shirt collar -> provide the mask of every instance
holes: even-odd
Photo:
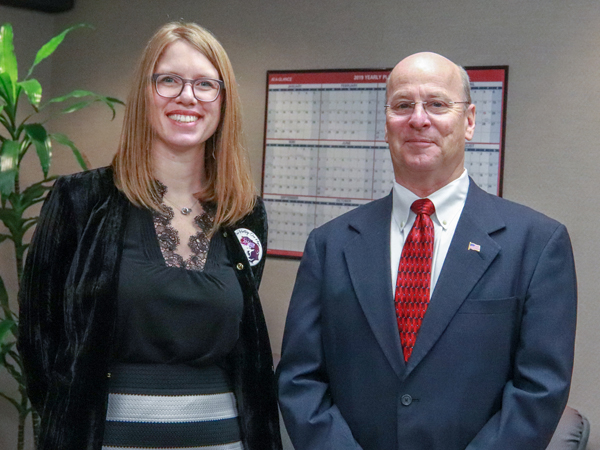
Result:
[[[455,218],[461,212],[466,200],[469,185],[470,184],[466,167],[460,177],[428,196],[435,206],[435,213],[430,217],[445,229]],[[400,231],[405,227],[411,214],[415,214],[409,209],[413,202],[420,198],[411,191],[399,184],[394,179],[393,194],[393,206],[392,215]]]

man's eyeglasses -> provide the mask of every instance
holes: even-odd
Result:
[[[212,102],[216,100],[224,86],[223,81],[209,78],[200,78],[193,80],[183,78],[177,75],[169,74],[153,74],[152,77],[157,94],[162,97],[169,98],[176,98],[181,94],[186,84],[190,84],[195,98],[199,101],[204,102]]]
[[[414,102],[402,101],[385,105],[386,110],[392,115],[397,116],[408,116],[412,115],[417,104],[421,104],[425,112],[429,115],[439,116],[447,113],[454,109],[454,105],[459,104],[469,104],[469,102],[463,101],[459,101],[455,102],[451,101],[435,100],[430,101]]]

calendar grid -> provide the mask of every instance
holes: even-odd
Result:
[[[385,100],[388,69],[361,70],[300,71],[296,72],[268,71],[267,76],[267,105],[265,115],[265,136],[262,189],[269,220],[269,255],[299,258],[311,230],[356,207],[387,195],[392,188],[394,176],[388,147],[385,141]],[[487,191],[501,196],[507,71],[507,66],[467,68],[471,79],[472,99],[477,111],[477,124],[473,140],[465,146],[465,166],[476,183]]]

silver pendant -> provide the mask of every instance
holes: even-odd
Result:
[[[185,207],[181,208],[181,213],[184,215],[188,215],[190,214],[192,210],[191,208],[190,208]]]

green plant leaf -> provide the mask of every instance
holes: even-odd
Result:
[[[0,279],[0,306],[4,314],[3,322],[6,320],[11,320],[12,322],[13,316],[11,309],[10,311],[8,294],[1,276]],[[3,339],[0,339],[1,344]],[[1,345],[4,346],[4,344]]]
[[[15,365],[7,360],[7,356],[12,357],[13,352],[11,347],[14,347],[15,343],[14,341],[5,343],[0,346],[0,355],[2,358],[2,364],[9,374],[14,378],[17,383],[19,382],[18,378],[22,378],[20,373],[16,369]]]
[[[75,90],[63,96],[53,98],[47,102],[50,103],[54,103],[63,102],[66,100],[73,98],[79,98],[83,97],[97,95],[93,93],[93,92],[85,90]]]
[[[2,234],[0,234],[0,243],[7,239],[10,239],[11,237],[10,235]]]
[[[7,308],[9,307],[9,303],[8,294],[5,287],[2,277],[0,277],[0,306],[3,308]]]
[[[14,209],[10,208],[2,207],[4,208],[0,208],[0,219],[3,223],[9,230],[13,230],[18,223],[18,216],[15,212]]]
[[[65,114],[71,113],[77,111],[86,107],[90,105],[96,101],[97,100],[91,99],[90,100],[86,100],[78,102],[75,103],[66,108],[64,108],[61,112]]]
[[[8,224],[12,227],[18,227],[23,233],[34,224],[38,221],[38,216],[23,218],[23,215],[26,210],[35,204],[41,202],[45,199],[46,192],[52,188],[52,185],[43,185],[53,181],[58,176],[52,176],[31,185],[18,194],[14,192],[8,196],[8,200],[13,208],[0,208],[0,219]],[[15,236],[11,236],[11,240]]]
[[[7,229],[8,227],[12,240],[15,236],[22,235],[22,226],[24,221],[20,212],[12,208],[0,208],[0,222],[1,220]]]
[[[7,196],[14,190],[14,186],[15,178],[18,172],[19,155],[20,147],[20,143],[11,140],[7,140],[2,143],[0,155],[0,193]]]
[[[4,109],[4,105],[1,105],[0,103],[0,123],[6,127],[4,128],[8,128],[10,126],[8,120],[7,122],[7,118],[2,113]],[[0,140],[3,141],[6,139],[4,137],[0,135]]]
[[[2,392],[0,392],[0,397],[1,397],[7,400],[19,411],[20,411],[21,407],[19,403],[13,398]]]
[[[42,125],[37,123],[35,124],[29,124],[24,126],[25,132],[35,146],[40,162],[44,176],[47,177],[50,166],[52,155],[51,143],[46,130]]]
[[[8,22],[0,27],[0,73],[5,73],[9,76],[13,86],[13,90],[17,82],[18,76],[17,60],[14,51],[12,27]]]
[[[51,180],[46,179],[42,181],[29,186],[24,190],[22,192],[20,196],[20,204],[23,209],[24,210],[44,199],[46,192],[51,189],[51,186],[46,186],[43,184]],[[51,177],[52,180],[57,177]]]
[[[31,79],[26,81],[21,82],[17,83],[22,87],[26,94],[28,98],[31,105],[37,110],[41,101],[42,95],[42,86],[36,79]]]
[[[66,135],[59,133],[54,133],[50,135],[50,138],[63,145],[70,147],[73,153],[79,164],[83,170],[88,170],[89,166],[89,162],[85,156],[78,149],[74,144]]]
[[[36,218],[30,218],[23,226],[23,232],[25,235],[25,232],[38,223],[39,219],[39,217],[34,217]],[[23,244],[22,246],[23,254],[27,248],[28,248],[30,244]]]
[[[4,101],[6,105],[10,105],[15,103],[16,90],[15,86],[11,80],[11,76],[6,73],[0,72],[0,98]]]
[[[39,50],[33,63],[27,74],[26,79],[30,76],[34,68],[43,60],[50,56],[63,41],[66,35],[71,31],[77,28],[86,27],[93,28],[89,25],[81,23],[68,28],[58,35],[54,37],[48,42]]]
[[[70,113],[86,107],[95,102],[102,102],[110,108],[112,112],[112,119],[114,119],[116,113],[115,104],[124,105],[124,102],[116,98],[103,96],[87,90],[75,90],[65,95],[54,98],[48,101],[44,108],[47,104],[63,102],[69,99],[78,98],[91,97],[84,101],[78,102],[64,109],[61,113]]]
[[[1,321],[0,322],[0,342],[3,342],[5,338],[16,324],[13,320],[9,319],[5,319]]]

